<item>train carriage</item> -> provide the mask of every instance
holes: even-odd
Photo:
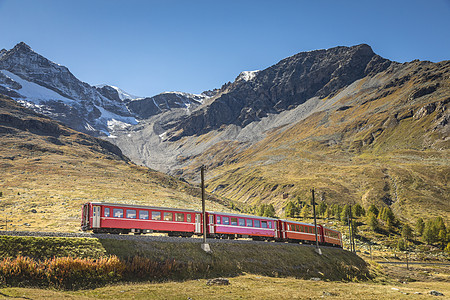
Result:
[[[82,230],[93,230],[94,233],[127,233],[132,232],[137,233],[164,232],[170,235],[191,236],[195,233],[201,234],[201,213],[193,210],[134,205],[93,202],[83,205]]]
[[[276,219],[271,218],[247,215],[225,213],[219,212],[209,212],[209,232],[210,236],[214,237],[229,238],[250,237],[265,239],[275,239],[277,231],[275,225]]]
[[[327,245],[342,247],[343,245],[342,240],[342,236],[340,232],[336,230],[323,226],[321,226],[323,231],[323,242],[326,246]]]
[[[306,223],[287,220],[281,220],[284,224],[282,230],[284,230],[284,233],[282,233],[283,239],[290,241],[300,241],[307,242],[311,243],[316,241],[314,226],[313,224]],[[321,233],[321,229],[320,225],[317,225],[317,231],[319,244],[323,242],[323,237]]]

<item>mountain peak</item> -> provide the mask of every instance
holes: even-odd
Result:
[[[12,50],[12,51],[27,52],[34,52],[30,46],[23,42],[21,42],[16,45],[15,46]]]

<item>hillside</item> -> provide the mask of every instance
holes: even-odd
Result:
[[[201,209],[200,189],[156,171],[134,165],[117,147],[108,142],[73,130],[60,123],[21,106],[9,98],[0,95],[0,164],[2,171],[0,177],[0,228],[5,229],[5,220],[8,219],[8,230],[79,231],[81,205],[88,201],[103,201]],[[225,206],[212,202],[207,202],[209,209],[226,210]],[[210,198],[216,201],[223,201],[214,197]]]
[[[241,152],[239,143],[234,141],[224,142],[209,149],[195,161],[210,162],[214,174],[208,189],[231,199],[249,203],[273,203],[281,214],[286,201],[299,199],[306,200],[309,196],[309,189],[315,187],[320,199],[330,203],[360,203],[367,207],[372,203],[392,206],[396,214],[413,222],[418,215],[427,217],[439,215],[446,219],[450,218],[450,189],[448,185],[450,170],[449,140],[450,62],[434,63],[417,61],[404,64],[392,64],[386,71],[358,80],[332,97],[327,97],[317,100],[315,111],[299,121],[284,125],[268,132],[265,138]]]
[[[208,167],[208,190],[218,195],[249,204],[273,203],[281,217],[285,203],[292,200],[308,200],[310,188],[315,187],[320,199],[330,203],[360,203],[366,208],[372,203],[392,206],[396,214],[414,222],[415,217],[440,215],[447,219],[450,213],[449,198],[449,141],[450,61],[437,63],[417,61],[401,64],[383,59],[372,52],[367,44],[298,54],[244,79],[240,76],[232,83],[224,85],[217,94],[191,114],[173,111],[154,116],[137,125],[114,133],[118,137],[110,140],[121,148],[133,161],[192,180],[198,180],[198,168],[203,164]],[[252,118],[240,118],[243,112],[257,111],[257,105],[259,113]],[[223,119],[233,103],[239,110]],[[326,79],[316,83],[313,74],[319,74]]]

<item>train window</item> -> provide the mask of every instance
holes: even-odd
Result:
[[[223,217],[222,220],[223,220],[223,224],[225,225],[229,225],[229,218],[227,217]]]
[[[137,215],[136,212],[136,210],[128,210],[127,208],[126,213],[126,218],[128,218],[135,219]]]
[[[186,222],[191,222],[191,214],[187,214],[186,217]]]
[[[118,218],[122,218],[123,216],[123,209],[119,209],[115,208],[113,210],[113,217]]]
[[[245,219],[239,219],[239,226],[245,226]]]
[[[230,217],[232,218],[230,218],[231,222],[231,225],[237,225],[238,223],[237,222],[237,218]]]
[[[272,221],[269,221],[268,223],[268,227],[271,228],[272,228]]]
[[[173,219],[173,213],[169,212],[164,212],[164,220],[167,221],[172,221]]]
[[[247,219],[246,222],[247,227],[253,227],[253,220],[251,219]]]
[[[176,221],[179,222],[184,222],[184,214],[182,213],[176,213],[175,216]]]
[[[299,225],[296,225],[296,231],[299,232],[300,232]]]
[[[146,221],[149,217],[149,215],[148,211],[146,211],[140,210],[139,213],[139,219],[146,219]]]
[[[254,220],[254,227],[260,227],[260,221],[258,220]]]
[[[267,221],[261,221],[261,227],[263,228],[267,228]]]
[[[152,220],[161,220],[161,212],[157,211],[152,211]]]
[[[217,224],[221,224],[221,218],[222,217],[218,216],[216,218],[217,221],[216,222]]]
[[[104,215],[105,217],[109,217],[110,215],[110,208],[104,208]]]

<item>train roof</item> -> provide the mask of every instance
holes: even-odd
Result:
[[[100,205],[113,206],[131,208],[149,209],[158,210],[178,211],[183,212],[201,213],[202,212],[194,210],[188,209],[176,208],[162,207],[150,206],[140,205],[128,204],[118,203],[98,202],[88,202],[94,205]]]
[[[302,222],[295,221],[284,219],[280,219],[283,221],[297,224],[302,225],[314,226],[314,224]],[[317,225],[319,225],[318,223]]]
[[[341,233],[340,232],[340,231],[336,229],[332,229],[332,228],[321,225],[323,226],[323,228],[333,231]]]

